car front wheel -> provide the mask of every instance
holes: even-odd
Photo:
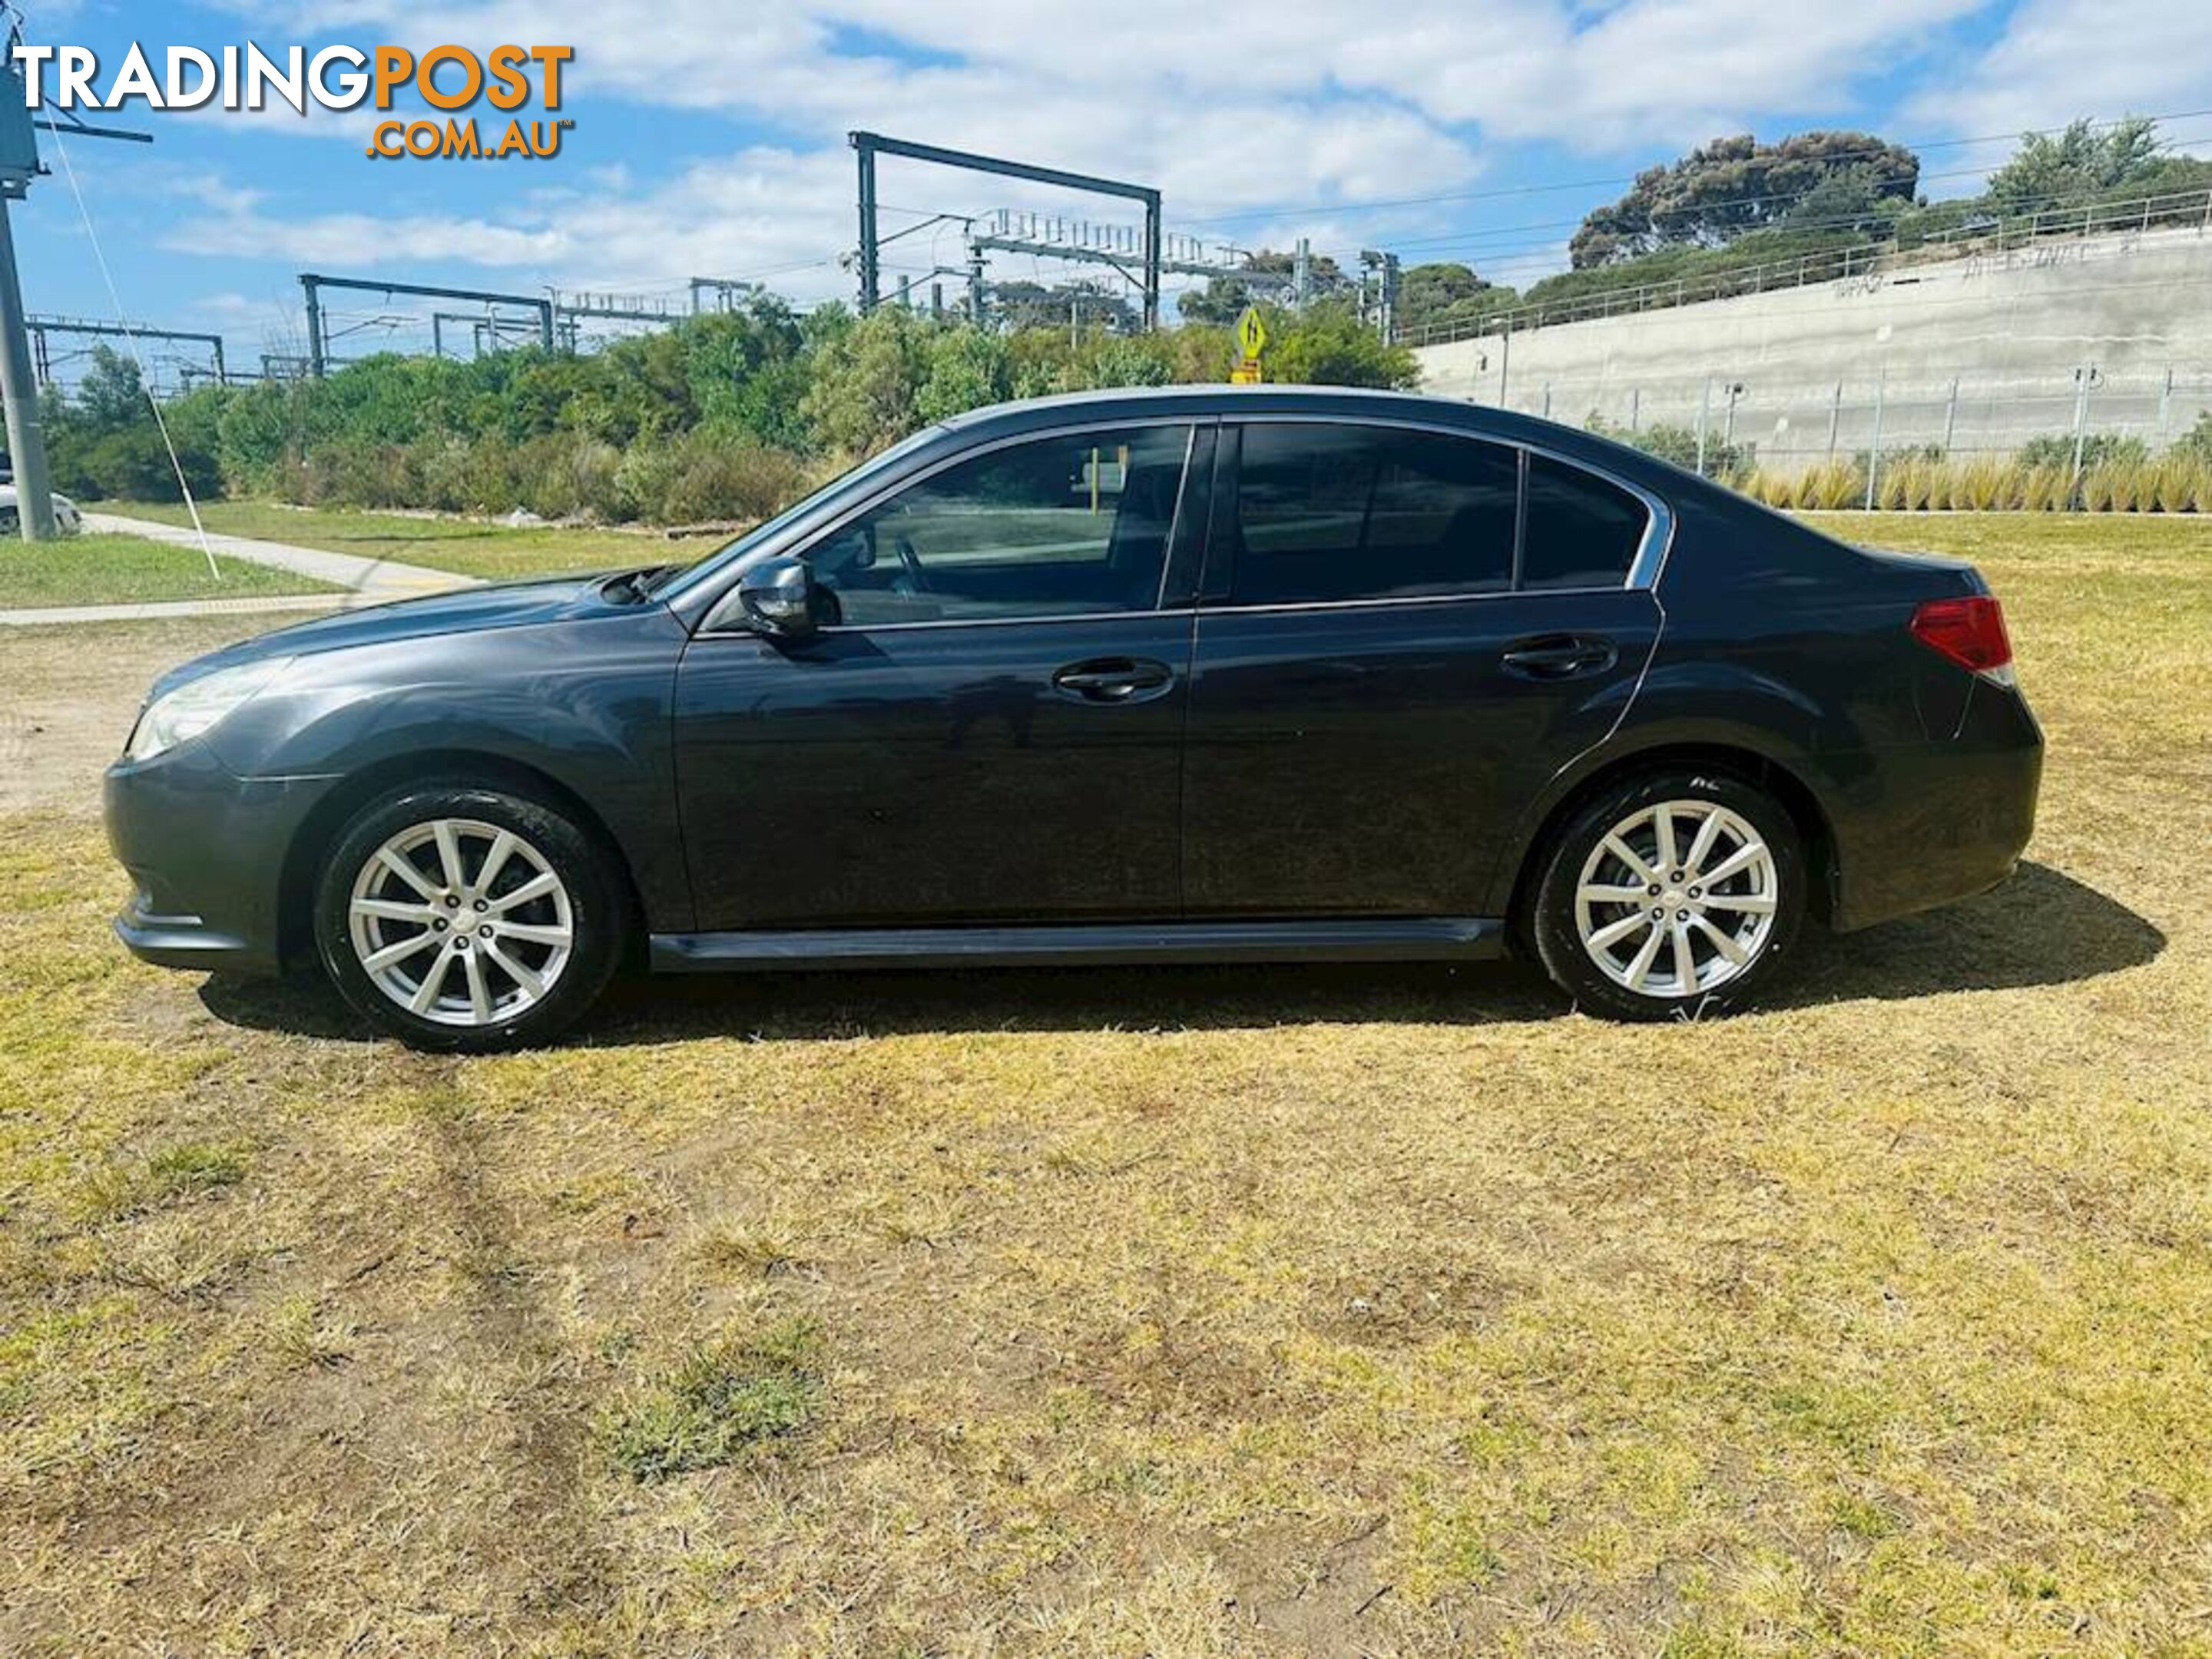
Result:
[[[1736,1011],[1755,1001],[1792,962],[1806,901],[1802,842],[1788,811],[1764,791],[1726,774],[1680,770],[1646,775],[1607,789],[1573,816],[1553,851],[1534,896],[1530,930],[1542,965],[1559,987],[1592,1012],[1627,1020],[1693,1018]]]
[[[610,860],[584,830],[553,807],[509,793],[459,785],[415,785],[369,805],[343,830],[319,882],[315,915],[319,956],[342,994],[365,1017],[416,1048],[451,1052],[489,1052],[535,1045],[559,1035],[595,1000],[620,959],[629,924],[626,890]]]

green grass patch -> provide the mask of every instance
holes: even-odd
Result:
[[[812,1322],[792,1317],[753,1337],[724,1340],[696,1346],[673,1370],[647,1386],[613,1413],[606,1428],[609,1453],[616,1466],[638,1480],[652,1480],[726,1465],[755,1447],[794,1434],[811,1421],[821,1389],[821,1340]]]
[[[379,559],[387,559],[495,580],[543,575],[579,574],[700,556],[721,544],[721,537],[674,539],[648,532],[562,526],[520,527],[451,517],[301,507],[259,501],[222,501],[201,504],[202,515],[210,531]],[[173,524],[190,522],[180,504],[103,502],[99,510]]]
[[[289,595],[339,591],[331,584],[291,572],[218,556],[217,575],[210,575],[205,556],[197,548],[178,546],[125,534],[88,533],[36,545],[13,540],[0,547],[0,609]]]

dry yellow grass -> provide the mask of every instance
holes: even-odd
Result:
[[[2212,926],[2198,892],[2212,803],[2212,524],[1983,517],[1837,523],[1972,553],[1999,587],[2051,750],[2042,824],[2021,880],[1955,910],[1819,945],[1790,1006],[1713,1026],[1620,1029],[1570,1016],[1527,974],[1406,969],[823,976],[629,987],[574,1048],[494,1060],[432,1060],[369,1041],[317,989],[199,983],[131,965],[103,931],[119,890],[92,814],[98,744],[27,749],[40,776],[0,839],[0,1650],[606,1654],[2184,1653],[2212,1646]],[[0,640],[0,707],[13,723],[76,686],[86,635]],[[122,729],[128,679],[204,641],[176,630],[102,633],[95,726]]]

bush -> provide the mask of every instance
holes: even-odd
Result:
[[[2201,411],[2191,428],[2171,444],[2168,452],[2169,457],[2201,464],[2212,464],[2212,410]]]
[[[1683,469],[1695,471],[1698,467],[1698,438],[1694,428],[1665,422],[1655,422],[1634,431],[1612,425],[1593,414],[1585,423],[1588,430],[1638,449]],[[1708,478],[1724,479],[1748,477],[1755,458],[1755,447],[1748,443],[1723,441],[1718,428],[1706,434],[1704,473]]]
[[[2084,471],[2114,462],[2142,462],[2148,459],[2148,447],[2141,438],[2107,432],[2086,434],[2082,441],[2081,463]],[[2031,467],[2062,465],[2071,471],[2075,457],[2075,439],[2070,433],[2042,434],[2027,441],[2019,450],[2016,457],[2022,465]]]
[[[617,475],[617,515],[674,524],[735,520],[753,520],[769,516],[805,491],[807,470],[799,458],[744,438],[698,432],[634,448],[622,461]]]

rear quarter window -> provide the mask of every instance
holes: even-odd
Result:
[[[1533,453],[1529,459],[1521,586],[1525,589],[1616,586],[1624,581],[1644,540],[1651,517],[1644,501],[1628,490],[1569,464]]]

